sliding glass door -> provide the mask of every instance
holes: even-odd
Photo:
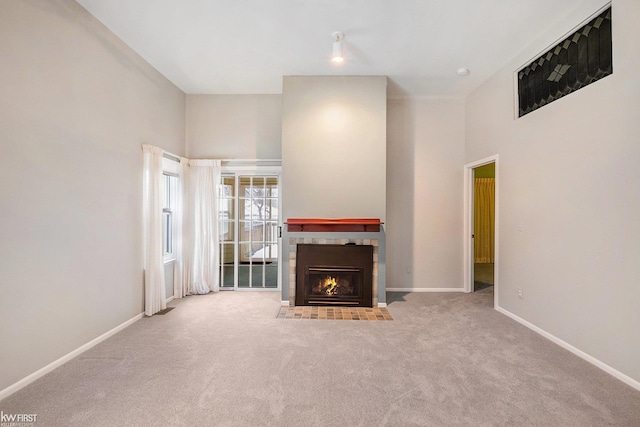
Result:
[[[252,174],[245,172],[227,172],[222,174],[222,183],[220,195],[220,226],[221,240],[220,281],[222,289],[279,289],[279,244],[278,237],[280,223],[279,208],[279,173],[269,174]]]

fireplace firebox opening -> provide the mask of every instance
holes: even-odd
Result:
[[[299,244],[297,248],[296,283],[296,305],[356,306],[365,307],[372,307],[373,245],[349,245]]]

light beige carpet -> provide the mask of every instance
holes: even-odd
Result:
[[[471,294],[388,293],[388,309],[394,321],[287,321],[275,318],[280,308],[279,293],[255,292],[223,292],[174,301],[172,312],[139,321],[51,373],[0,402],[0,409],[4,414],[37,413],[37,426],[492,426],[640,426],[640,393],[492,309],[492,288]]]

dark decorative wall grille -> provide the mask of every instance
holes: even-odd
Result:
[[[612,39],[611,6],[589,22],[518,72],[518,83],[519,117],[520,117],[604,77],[612,73]]]

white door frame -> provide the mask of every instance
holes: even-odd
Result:
[[[472,235],[474,228],[474,169],[481,166],[491,163],[495,163],[495,206],[494,251],[494,307],[498,307],[498,288],[499,282],[498,278],[499,266],[499,162],[499,156],[496,154],[465,165],[464,174],[464,264],[464,288],[465,292],[472,292],[473,288],[473,280],[474,248]]]

